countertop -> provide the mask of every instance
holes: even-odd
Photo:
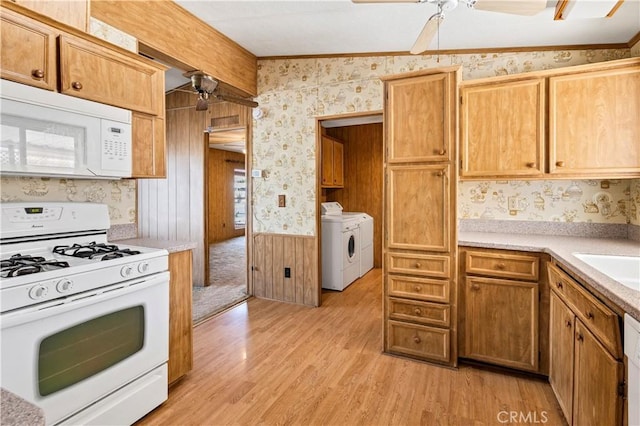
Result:
[[[164,249],[171,253],[189,250],[197,248],[197,243],[189,241],[162,240],[147,238],[136,238],[132,239],[117,240],[117,244],[124,244],[142,247]]]
[[[640,256],[640,242],[623,239],[610,239],[520,234],[510,234],[475,232],[460,232],[458,244],[462,246],[489,248],[548,253],[564,266],[566,270],[601,294],[640,322],[640,292],[629,288],[623,285],[588,265],[573,255],[573,253],[584,253],[631,256]]]
[[[2,388],[0,401],[1,409],[1,416],[0,423],[7,426],[16,425],[31,425],[29,426],[45,425],[45,417],[42,409],[18,396]]]

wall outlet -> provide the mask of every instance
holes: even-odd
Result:
[[[519,197],[515,196],[511,196],[513,197],[508,197],[508,209],[512,211],[516,211],[520,210],[520,201]]]
[[[263,171],[260,169],[252,169],[251,174],[252,177],[255,178],[261,178],[263,175]]]
[[[286,195],[284,194],[280,194],[278,197],[278,207],[286,207]]]
[[[284,277],[287,278],[291,278],[291,268],[289,267],[285,267],[284,270]]]

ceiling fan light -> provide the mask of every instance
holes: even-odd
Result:
[[[209,104],[208,100],[209,96],[206,92],[200,92],[198,98],[196,105],[196,111],[204,111],[208,109]]]

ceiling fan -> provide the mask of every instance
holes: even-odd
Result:
[[[437,6],[437,12],[429,18],[410,51],[411,54],[418,54],[427,50],[429,45],[439,28],[439,25],[444,21],[445,13],[454,9],[461,3],[466,4],[469,8],[486,11],[529,16],[537,14],[546,8],[547,0],[352,0],[353,3],[429,3]]]
[[[192,90],[188,90],[181,88],[174,89],[174,91],[179,91],[191,93],[199,95],[196,104],[196,111],[204,111],[208,109],[209,103],[212,100],[231,102],[253,108],[257,107],[258,103],[254,101],[236,96],[220,93],[218,81],[201,71],[190,71],[182,74],[191,80],[190,86]]]

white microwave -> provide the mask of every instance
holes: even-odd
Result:
[[[131,177],[132,165],[132,148],[131,111],[5,80],[0,80],[0,175],[47,176],[82,178],[114,178]]]

